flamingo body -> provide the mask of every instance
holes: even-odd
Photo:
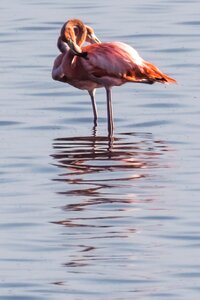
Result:
[[[97,83],[101,86],[118,86],[123,84],[127,82],[136,82],[147,83],[151,84],[155,82],[168,83],[175,83],[176,81],[163,73],[156,67],[152,64],[142,59],[136,50],[130,46],[124,43],[118,42],[94,44],[82,48],[83,51],[88,53],[87,60],[82,58],[76,57],[74,61],[74,68],[76,74],[80,74],[83,70],[91,80]]]
[[[134,48],[124,43],[118,42],[113,42],[111,43],[92,44],[82,48],[82,51],[87,52],[87,59],[77,56],[73,56],[68,52],[57,57],[54,64],[53,72],[55,73],[57,68],[59,68],[59,74],[63,74],[66,79],[66,82],[78,88],[82,89],[91,90],[95,88],[118,86],[128,82],[147,83],[151,84],[155,82],[166,83],[175,83],[176,81],[163,73],[154,65],[142,59]]]

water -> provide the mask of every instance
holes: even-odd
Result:
[[[27,1],[19,0],[14,2],[1,1],[1,30],[0,34],[1,68],[0,155],[1,159],[0,180],[1,185],[0,236],[0,300],[36,300],[67,299],[76,300],[95,299],[99,300],[106,299],[124,300],[131,299],[199,299],[200,290],[199,179],[200,174],[199,103],[200,98],[199,73],[199,8],[199,1],[131,1],[102,1],[97,4],[93,1]],[[144,58],[154,63],[179,82],[176,86],[128,84],[114,89],[113,98],[115,125],[115,136],[111,142],[107,137],[105,93],[103,89],[98,90],[97,99],[99,114],[99,125],[95,131],[92,127],[92,111],[89,97],[86,93],[52,80],[50,74],[53,61],[57,54],[56,41],[61,26],[65,20],[75,17],[81,19],[94,27],[97,35],[102,41],[119,40],[134,46]]]

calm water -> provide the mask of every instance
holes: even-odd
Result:
[[[0,224],[0,299],[5,300],[86,300],[170,299],[200,299],[200,186],[200,101],[199,69],[200,65],[200,24],[199,17],[200,5],[198,0],[184,1],[179,0],[127,1],[88,1],[45,0],[41,1],[25,0],[8,1],[2,0],[1,5],[0,57],[1,69],[0,152],[1,166],[0,171],[1,195]],[[56,40],[63,21],[74,17],[82,19],[95,28],[98,37],[103,41],[120,40],[134,46],[144,58],[154,63],[178,81],[178,86],[156,85],[152,86],[128,84],[114,89],[113,97],[115,124],[115,135],[113,141],[108,141],[107,134],[105,93],[103,89],[98,90],[97,99],[100,119],[98,129],[92,130],[92,111],[89,97],[86,93],[50,79],[53,60],[57,56]]]

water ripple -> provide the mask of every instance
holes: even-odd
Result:
[[[79,227],[112,228],[113,219],[121,219],[121,223],[124,216],[119,215],[121,211],[126,211],[129,207],[133,209],[137,208],[137,203],[142,203],[144,200],[138,200],[136,195],[132,194],[135,185],[134,182],[140,180],[144,181],[146,178],[151,177],[151,169],[158,168],[160,155],[168,149],[164,142],[153,140],[151,134],[147,133],[123,133],[111,139],[103,136],[96,136],[74,137],[58,138],[54,140],[53,147],[55,151],[52,155],[55,161],[54,165],[58,167],[61,172],[57,178],[53,179],[53,181],[66,183],[66,190],[57,193],[67,196],[70,196],[72,201],[61,208],[65,211],[86,211],[92,207],[98,211],[103,211],[108,210],[105,216],[86,217],[82,218],[80,217],[57,221],[54,222],[69,227]],[[135,229],[129,228],[130,230],[135,232]],[[120,231],[115,233],[118,237]],[[113,208],[115,213],[112,213]],[[115,214],[118,210],[118,215]],[[111,210],[110,214],[107,213]]]

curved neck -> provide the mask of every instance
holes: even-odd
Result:
[[[69,39],[71,39],[74,43],[80,47],[81,47],[84,42],[85,42],[87,34],[87,30],[83,22],[77,19],[72,19],[74,20],[70,20],[64,24],[61,30],[61,34],[60,35],[62,40],[65,42]]]
[[[69,51],[70,48],[69,47],[67,44],[68,43],[66,43],[62,40],[61,35],[58,39],[57,44],[57,46],[61,53],[65,53]]]

